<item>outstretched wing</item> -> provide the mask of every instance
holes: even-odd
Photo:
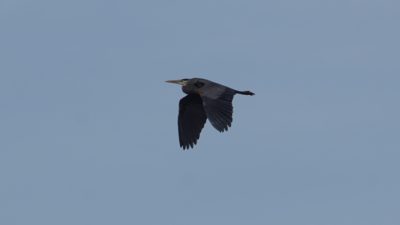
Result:
[[[233,109],[232,102],[233,98],[236,93],[234,90],[224,86],[213,86],[215,87],[210,87],[210,89],[203,92],[201,96],[203,100],[203,103],[206,114],[213,127],[217,129],[218,131],[223,132],[228,130],[232,123],[232,119]]]
[[[180,100],[179,107],[178,125],[180,146],[185,149],[193,148],[200,136],[200,133],[205,123],[207,118],[203,106],[203,102],[200,96],[195,94],[189,94]]]

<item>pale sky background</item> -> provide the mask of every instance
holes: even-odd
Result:
[[[0,225],[202,225],[206,224],[253,225],[400,225],[400,89],[400,0],[322,0],[222,1],[210,0],[194,1],[68,0],[0,0]],[[240,90],[253,90],[255,97],[236,96],[233,128],[221,135],[207,123],[199,143],[194,150],[184,151],[179,149],[177,130],[178,100],[184,96],[179,87],[163,82],[169,79],[196,77],[211,79]]]

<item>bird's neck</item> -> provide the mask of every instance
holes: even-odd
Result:
[[[182,86],[182,91],[187,94],[197,94],[197,92],[196,92],[192,89],[190,89],[190,88],[186,86]]]

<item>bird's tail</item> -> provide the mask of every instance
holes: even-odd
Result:
[[[248,95],[252,96],[255,95],[253,92],[249,91],[236,91],[237,94]]]

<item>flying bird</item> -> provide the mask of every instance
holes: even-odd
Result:
[[[170,80],[165,82],[178,84],[182,86],[182,92],[188,94],[179,101],[178,129],[180,146],[185,150],[186,149],[193,148],[197,143],[202,129],[208,118],[214,128],[221,132],[227,131],[232,123],[232,118],[233,110],[232,101],[235,94],[248,95],[254,95],[254,93],[250,91],[239,91],[206,79],[198,78],[191,78],[193,79]]]

